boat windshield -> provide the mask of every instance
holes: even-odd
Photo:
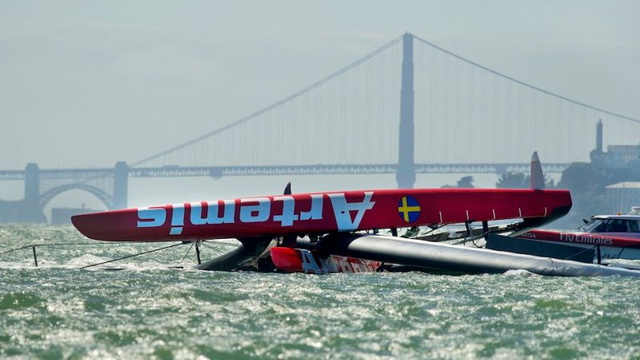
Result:
[[[592,219],[591,221],[584,225],[580,228],[581,231],[589,233],[612,232],[629,232],[636,233],[640,232],[640,228],[637,220],[625,219]]]

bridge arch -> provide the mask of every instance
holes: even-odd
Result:
[[[111,210],[113,207],[113,199],[111,195],[105,191],[96,187],[84,184],[76,183],[74,184],[67,184],[55,187],[48,190],[40,195],[39,207],[42,211],[50,201],[56,196],[64,192],[72,190],[82,190],[90,193],[97,197],[106,207],[107,209]]]

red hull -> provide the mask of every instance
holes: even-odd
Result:
[[[518,237],[527,239],[548,241],[578,245],[598,245],[625,248],[628,247],[640,247],[640,239],[624,238],[626,237],[603,235],[578,232],[566,232],[542,230],[532,230],[518,236]]]
[[[271,258],[276,268],[281,271],[286,272],[297,272],[317,274],[340,273],[352,273],[375,272],[382,266],[381,262],[336,255],[320,256],[316,253],[312,251],[304,249],[297,249],[285,247],[275,247],[270,250]]]
[[[422,225],[462,223],[468,221],[489,221],[502,219],[535,218],[564,215],[572,205],[570,193],[565,190],[485,189],[404,189],[400,190],[380,190],[333,192],[271,196],[207,202],[189,203],[111,211],[72,216],[73,225],[87,237],[98,240],[117,241],[174,241],[267,236],[279,236],[289,234],[306,234],[407,227]]]

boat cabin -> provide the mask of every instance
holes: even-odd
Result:
[[[636,235],[640,238],[640,216],[636,215],[601,215],[597,216],[593,216],[591,220],[578,229],[581,231],[587,233],[624,233],[627,235]]]

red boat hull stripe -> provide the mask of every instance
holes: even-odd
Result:
[[[532,218],[544,217],[559,212],[566,213],[571,206],[571,197],[567,190],[490,189],[404,189],[333,192],[258,197],[219,201],[199,202],[119,210],[72,216],[73,225],[87,237],[98,240],[119,241],[173,241],[262,236],[277,236],[291,234],[324,233],[437,224],[461,223],[467,221],[488,221],[501,219]]]

